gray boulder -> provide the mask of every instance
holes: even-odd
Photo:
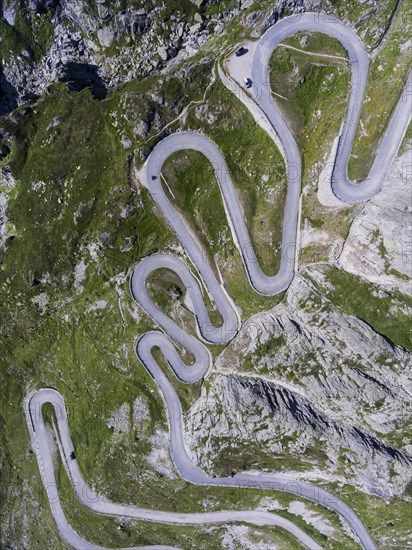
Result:
[[[148,123],[144,120],[139,120],[141,121],[138,121],[135,127],[135,134],[140,137],[146,137],[148,133],[149,129],[149,127]]]
[[[191,25],[189,31],[190,29],[190,34],[195,34],[201,30],[202,26],[202,24],[201,23],[197,23],[193,25]]]
[[[157,49],[157,52],[162,60],[165,61],[167,61],[168,57],[168,51],[167,47],[163,46],[159,46]]]
[[[109,27],[102,27],[104,28],[98,30],[97,33],[98,39],[102,47],[110,47],[110,46],[113,42],[114,38],[114,34],[113,30]]]

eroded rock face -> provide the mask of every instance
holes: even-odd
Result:
[[[393,432],[408,425],[411,395],[408,389],[411,372],[410,354],[373,331],[370,327],[355,317],[345,315],[322,300],[323,312],[305,312],[300,309],[302,301],[319,298],[304,278],[298,276],[289,291],[287,303],[278,305],[270,312],[255,316],[248,321],[233,342],[217,360],[209,392],[204,391],[198,402],[194,404],[187,419],[188,444],[197,462],[213,471],[214,458],[223,453],[229,439],[233,439],[235,449],[256,442],[269,454],[298,457],[309,471],[319,469],[327,476],[334,475],[356,484],[365,490],[384,496],[402,492],[409,479],[411,462],[407,455],[410,450],[406,440],[396,448],[391,444]],[[307,461],[305,457],[307,448],[319,449],[319,460]],[[392,465],[396,473],[391,482],[389,475]],[[311,271],[311,276],[317,276],[316,271]]]
[[[405,293],[412,294],[412,288],[411,279],[412,275],[412,199],[411,195],[412,173],[411,149],[396,159],[380,193],[366,203],[362,211],[357,217],[352,225],[338,263],[347,271],[363,277],[373,283],[377,283],[392,288],[396,288]]]
[[[213,0],[193,0],[196,13],[168,9],[167,3],[155,2],[145,3],[142,7],[99,0],[91,4],[85,0],[42,0],[17,2],[13,0],[4,0],[0,14],[12,35],[21,21],[32,27],[33,43],[13,45],[3,60],[4,74],[1,79],[0,114],[11,111],[19,104],[37,99],[51,83],[60,80],[61,72],[68,62],[96,66],[98,75],[109,87],[167,70],[177,63],[195,54],[210,35],[221,34],[228,23],[253,5],[250,0],[221,4],[221,11],[208,16],[207,7],[218,3]],[[278,0],[266,13],[263,9],[244,15],[243,22],[248,25],[253,25],[257,36],[284,15],[322,9],[321,0]]]
[[[195,20],[183,12],[164,18],[164,5],[156,2],[140,9],[130,5],[123,10],[107,1],[100,1],[92,8],[83,0],[42,1],[18,4],[12,0],[6,0],[3,5],[2,18],[12,34],[20,18],[29,22],[34,18],[44,16],[47,20],[47,31],[45,26],[33,27],[34,43],[38,43],[37,36],[47,32],[51,35],[49,43],[42,46],[44,51],[41,56],[27,48],[15,46],[16,51],[10,50],[3,61],[3,70],[1,82],[0,113],[12,111],[17,105],[38,98],[51,83],[62,80],[69,63],[74,81],[84,81],[84,71],[80,66],[91,66],[96,68],[96,75],[107,87],[158,72],[181,51],[183,58],[194,54],[213,28],[217,20],[210,18],[207,23],[192,27]],[[73,65],[79,65],[78,77],[73,74]],[[229,19],[237,13],[228,11]]]
[[[86,43],[81,33],[70,31],[57,24],[55,30],[57,34],[47,54],[37,64],[24,56],[12,57],[4,66],[4,79],[8,82],[8,87],[13,89],[16,103],[20,104],[40,96],[52,82],[67,81],[77,82],[79,87],[89,86],[91,81],[96,82],[102,82],[101,86],[104,87],[98,68],[97,61],[94,57],[92,49]],[[3,110],[7,111],[7,104]],[[85,78],[87,71],[89,75]]]
[[[283,301],[270,311],[253,316],[215,362],[213,374],[186,418],[186,440],[194,461],[211,472],[221,473],[222,464],[253,448],[259,463],[270,461],[267,470],[303,471],[302,477],[311,478],[336,479],[356,485],[362,490],[387,498],[404,492],[412,471],[412,448],[406,433],[411,420],[412,390],[411,386],[412,354],[377,332],[360,318],[347,314],[333,300],[335,288],[329,275],[331,269],[342,268],[364,278],[357,281],[372,281],[374,295],[387,299],[391,289],[404,291],[410,284],[397,273],[388,275],[388,264],[406,275],[411,267],[401,265],[403,249],[393,235],[402,241],[408,238],[411,222],[409,208],[410,193],[404,173],[406,156],[401,156],[394,164],[381,193],[366,204],[353,223],[338,263],[333,267],[327,263],[307,265],[296,275]],[[392,297],[391,314],[407,314],[406,305]],[[380,254],[378,237],[386,244],[385,259]],[[238,471],[240,462],[235,462],[234,471]]]
[[[295,471],[298,457],[305,472],[301,477],[349,480],[368,492],[385,497],[402,492],[409,480],[412,462],[409,456],[386,444],[369,433],[350,424],[350,418],[335,420],[328,411],[315,407],[312,402],[292,390],[258,379],[246,379],[241,377],[218,375],[213,379],[213,389],[194,406],[188,421],[189,430],[194,424],[199,428],[194,431],[194,439],[189,439],[194,460],[214,472],[212,455],[225,454],[230,444],[227,434],[234,440],[233,453],[241,452],[244,445],[254,445],[261,456],[274,458],[272,469],[276,468],[276,458],[282,458],[281,470]],[[288,467],[288,461],[293,461],[295,467]],[[397,474],[391,476],[391,467]],[[203,445],[197,445],[200,439]]]

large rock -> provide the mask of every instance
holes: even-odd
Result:
[[[97,33],[98,39],[102,47],[110,47],[113,42],[114,38],[114,31],[109,27],[102,27],[104,28],[98,30]]]
[[[162,60],[165,61],[168,59],[168,48],[164,46],[160,46],[157,48],[157,52]]]
[[[8,7],[3,7],[3,19],[10,25],[14,26],[15,22],[16,16],[15,2],[11,2]]]
[[[110,12],[109,7],[103,4],[98,4],[97,8],[98,10],[99,17],[102,19],[107,19],[110,14]]]
[[[138,136],[143,138],[147,136],[149,130],[149,126],[147,122],[145,120],[141,120],[139,121],[138,121],[135,127],[135,134]]]
[[[189,30],[190,34],[194,35],[194,34],[198,33],[201,29],[202,28],[202,24],[201,23],[197,23],[193,25],[191,25]]]
[[[352,225],[339,260],[340,265],[346,270],[354,274],[362,276],[371,282],[398,289],[405,293],[412,294],[411,278],[412,274],[412,216],[410,211],[412,178],[411,163],[411,149],[395,160],[380,192],[367,203]]]
[[[186,417],[186,439],[194,461],[211,472],[220,475],[214,465],[217,458],[221,465],[229,440],[242,452],[243,447],[257,444],[268,457],[274,454],[284,461],[300,459],[308,474],[322,477],[335,476],[366,491],[386,497],[402,493],[408,481],[411,463],[406,442],[393,446],[392,431],[409,426],[410,419],[411,397],[407,389],[411,370],[410,353],[392,344],[359,319],[342,313],[318,292],[310,281],[322,281],[323,272],[313,267],[307,277],[297,276],[289,289],[286,302],[278,305],[269,312],[253,316],[216,361],[207,388],[203,388],[200,399],[194,403]],[[318,449],[316,458],[307,459],[306,455],[314,448]],[[340,468],[343,460],[346,469]]]
[[[185,30],[185,24],[186,23],[182,22],[178,24],[177,30],[177,34],[179,38],[182,38],[184,34]]]

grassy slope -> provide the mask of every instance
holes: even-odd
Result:
[[[251,236],[260,263],[267,274],[274,274],[278,268],[279,256],[274,249],[278,250],[281,241],[282,229],[282,212],[284,205],[285,189],[284,172],[281,159],[275,148],[268,143],[265,135],[247,120],[243,128],[233,129],[232,136],[228,132],[227,143],[228,156],[232,161],[231,169],[237,172],[236,181]],[[166,178],[173,191],[178,187],[180,191],[176,194],[176,203],[185,201],[184,195],[191,199],[190,204],[186,201],[183,209],[189,214],[194,211],[198,217],[205,216],[202,239],[211,257],[222,252],[225,259],[225,244],[232,240],[218,185],[211,169],[206,160],[193,158],[190,166],[181,174],[172,174],[172,183]],[[189,181],[195,184],[196,196],[190,186]],[[239,135],[242,131],[246,140],[242,143]],[[248,118],[245,112],[240,118]],[[252,159],[256,160],[256,165],[252,165]],[[201,174],[200,178],[194,174]],[[169,163],[174,161],[170,158]]]
[[[225,252],[225,244],[230,241],[231,247],[226,254],[233,254],[233,245],[219,188],[214,175],[212,166],[206,158],[201,153],[193,151],[183,151],[173,154],[165,163],[162,172],[164,178],[163,186],[171,202],[185,217],[189,223],[193,232],[202,244],[208,259],[212,261],[210,265],[214,265],[214,256],[220,252]]]
[[[2,501],[16,513],[2,517],[2,532],[8,543],[17,545],[25,536],[33,547],[61,546],[50,515],[34,455],[30,451],[21,402],[29,389],[51,385],[61,391],[65,397],[76,454],[85,477],[110,498],[117,501],[131,501],[148,506],[193,510],[193,489],[180,480],[171,483],[148,465],[144,458],[151,448],[147,438],[158,429],[167,430],[165,413],[156,388],[134,355],[134,338],[152,326],[149,320],[136,309],[127,291],[126,273],[131,263],[147,253],[166,248],[175,240],[154,212],[145,191],[131,188],[125,152],[119,144],[119,133],[133,137],[130,127],[123,122],[123,109],[131,102],[135,108],[128,111],[130,126],[147,106],[142,102],[136,106],[136,91],[131,87],[101,103],[94,102],[87,91],[70,95],[61,87],[55,87],[46,99],[39,102],[29,114],[19,113],[3,122],[18,136],[10,162],[18,182],[8,209],[14,238],[8,241],[1,269],[3,302],[1,333],[3,354],[1,372],[3,390],[2,413]],[[145,396],[151,419],[138,432],[136,427],[119,441],[105,423],[116,407],[124,403],[132,404],[135,396]],[[75,508],[73,526],[80,531],[85,522],[85,512]],[[219,490],[215,507],[229,507],[232,497]],[[84,281],[76,281],[74,273],[81,260],[86,264]],[[117,523],[110,522],[106,540],[115,541]],[[97,534],[108,520],[94,518],[92,522]],[[22,506],[30,514],[28,524],[20,512]],[[158,527],[162,541],[169,531]],[[189,402],[196,397],[190,386]],[[112,123],[117,121],[122,126],[115,131]],[[63,485],[63,500],[69,495]],[[31,287],[34,277],[41,283]],[[39,307],[39,297],[43,297],[43,307]],[[58,116],[61,122],[52,126]],[[187,391],[181,389],[182,400]]]
[[[318,33],[300,33],[285,41],[285,46],[280,46],[272,55],[269,66],[272,91],[277,94],[274,99],[283,112],[302,151],[306,164],[311,165],[324,155],[324,150],[339,130],[346,104],[348,81],[348,63],[340,57],[346,58],[346,53],[338,41]],[[339,56],[340,58],[317,56],[316,54]],[[297,48],[303,51],[290,50],[287,46]],[[283,100],[278,95],[288,98]]]
[[[187,122],[189,128],[203,131],[217,143],[222,150],[228,165],[228,170],[237,189],[259,261],[267,272],[275,273],[280,258],[276,253],[281,236],[285,186],[285,176],[283,163],[277,149],[265,134],[254,122],[251,116],[241,103],[228,92],[221,83],[216,83],[210,94],[206,112],[196,111],[190,113]],[[184,152],[177,154],[165,163],[163,174],[176,200],[169,193],[169,198],[183,213],[199,239],[212,264],[217,263],[232,297],[241,307],[246,318],[254,311],[268,307],[268,300],[260,297],[251,291],[239,253],[232,240],[218,185],[208,161],[200,154]],[[273,236],[267,240],[268,232]]]
[[[152,422],[149,433],[159,426],[165,427],[165,415],[152,381],[135,358],[133,344],[136,335],[150,325],[143,318],[140,330],[133,317],[135,309],[128,294],[126,280],[120,282],[125,323],[121,322],[114,274],[126,273],[132,261],[173,241],[172,236],[155,215],[145,193],[130,187],[126,159],[112,125],[113,113],[120,118],[118,97],[102,103],[92,101],[88,93],[69,95],[61,88],[56,88],[45,100],[39,103],[29,115],[16,114],[17,129],[12,120],[6,121],[19,137],[19,146],[15,148],[12,163],[13,173],[19,180],[8,212],[14,227],[15,239],[8,241],[1,268],[1,302],[7,306],[2,309],[1,338],[3,351],[1,373],[4,398],[1,411],[4,427],[2,431],[2,490],[8,505],[17,510],[24,501],[28,510],[39,501],[45,516],[44,541],[53,539],[46,527],[50,522],[45,497],[40,489],[35,458],[28,454],[28,441],[22,409],[22,400],[29,387],[54,386],[64,393],[69,410],[72,432],[82,469],[92,475],[100,468],[112,471],[117,457],[105,455],[103,442],[110,434],[105,421],[117,404],[128,402],[136,395],[147,395]],[[27,531],[19,514],[10,517],[7,532],[11,542]],[[82,258],[87,265],[83,293],[78,292],[74,285],[74,268]],[[28,494],[28,479],[38,479],[34,495]],[[43,315],[36,301],[40,296],[48,300]],[[49,125],[59,115],[61,123],[50,131]],[[44,181],[37,192],[32,191],[32,182]],[[106,303],[104,310],[92,309],[98,301]],[[85,247],[91,244],[95,247],[95,260]],[[32,278],[42,279],[41,285],[31,287]],[[127,206],[130,212],[127,218],[122,217],[121,213]]]
[[[275,100],[286,119],[302,151],[303,175],[303,193],[302,224],[322,231],[328,235],[327,242],[304,247],[301,251],[299,260],[300,264],[312,261],[327,261],[336,240],[347,235],[351,222],[358,209],[356,205],[339,210],[321,205],[317,197],[317,184],[322,170],[327,163],[332,143],[338,133],[344,116],[347,99],[349,72],[348,62],[339,58],[346,57],[345,51],[338,41],[318,33],[299,33],[286,41],[285,45],[295,47],[305,52],[300,52],[281,46],[273,54],[270,63],[270,74],[272,90],[286,99],[275,96]],[[320,54],[338,56],[339,59],[316,56]]]
[[[60,88],[56,88],[28,115],[16,114],[17,124],[11,123],[20,141],[12,165],[18,184],[9,209],[15,236],[3,257],[0,293],[2,305],[1,342],[3,352],[0,373],[2,379],[1,444],[2,535],[10,545],[18,545],[25,535],[34,547],[61,547],[40,481],[37,465],[30,449],[21,404],[27,389],[48,385],[56,387],[64,394],[69,411],[70,424],[80,463],[86,476],[115,500],[131,498],[144,504],[169,506],[176,487],[151,469],[141,458],[149,450],[144,441],[134,440],[135,431],[125,437],[116,450],[106,421],[115,407],[125,402],[131,403],[136,395],[146,396],[152,419],[143,431],[146,437],[159,428],[166,429],[165,414],[154,385],[134,356],[133,342],[136,335],[151,327],[151,322],[137,311],[127,293],[127,284],[122,281],[116,286],[114,275],[125,274],[130,264],[148,252],[166,247],[175,240],[152,210],[152,204],[142,189],[138,195],[131,187],[127,169],[127,153],[119,145],[122,132],[146,153],[155,141],[147,144],[133,136],[133,124],[155,107],[144,93],[156,86],[156,78],[139,84],[132,83],[104,103],[94,103],[86,92],[69,96]],[[239,259],[232,267],[231,294],[237,294],[247,313],[263,307],[265,303],[249,291]],[[178,80],[166,92],[166,107],[156,107],[163,122],[172,119],[171,110],[179,111],[179,104],[172,105],[170,97],[176,93],[182,104],[201,95],[189,85]],[[74,290],[74,267],[82,257],[88,264],[83,294]],[[73,525],[80,529],[85,519],[84,510],[73,510]],[[43,315],[34,300],[43,294],[49,299]],[[387,517],[384,504],[378,499],[373,517]],[[94,532],[96,537],[106,519],[94,517]],[[106,541],[117,535],[117,525],[111,522]],[[232,497],[219,495],[218,506],[228,506]],[[120,302],[126,322],[121,323],[118,295],[119,289],[125,293]],[[96,245],[96,259],[86,252],[85,247],[91,243]],[[34,276],[49,281],[35,287],[30,286]],[[31,189],[32,181],[45,181],[37,193]],[[103,309],[88,309],[102,299],[108,303]],[[125,219],[120,214],[125,206],[132,206],[132,213]],[[234,23],[227,36],[238,39],[238,29]],[[63,119],[59,126],[49,128],[55,117]],[[226,92],[217,87],[215,93],[220,101]],[[172,503],[184,509],[185,497]],[[232,162],[234,173],[243,148]],[[119,484],[119,479],[133,479],[134,483]],[[132,469],[129,458],[133,453],[137,458]],[[142,469],[152,482],[139,476]],[[186,500],[189,510],[194,502],[191,497]],[[381,2],[382,9],[386,9],[391,2]],[[360,506],[359,513],[364,514],[365,506]],[[23,508],[29,518],[28,523],[22,512]],[[220,145],[225,147],[224,133]],[[232,144],[226,143],[227,154]],[[63,499],[70,494],[63,490]]]
[[[412,18],[410,14],[410,2],[406,1],[402,4],[388,40],[379,54],[372,60],[361,115],[361,122],[358,128],[348,169],[349,177],[355,180],[361,180],[367,176],[372,165],[379,142],[390,118],[391,112],[395,107],[402,92],[412,65],[412,52],[411,47],[405,48],[406,43],[410,37],[412,29]]]

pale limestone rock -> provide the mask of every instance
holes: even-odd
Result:
[[[359,275],[371,282],[398,289],[402,292],[412,294],[412,230],[411,187],[412,183],[411,160],[411,149],[395,160],[381,191],[374,197],[366,203],[362,211],[356,218],[352,225],[338,263],[346,270],[354,274]]]
[[[165,61],[168,59],[168,54],[167,47],[163,46],[159,46],[161,47],[158,47],[157,52],[162,60]]]
[[[127,403],[125,403],[115,409],[110,417],[107,422],[108,427],[113,430],[117,433],[121,434],[125,434],[129,432],[131,428],[130,417],[130,405]]]
[[[98,30],[97,35],[101,46],[106,47],[110,47],[113,42],[114,38],[114,31],[109,27],[102,27],[104,28]]]

